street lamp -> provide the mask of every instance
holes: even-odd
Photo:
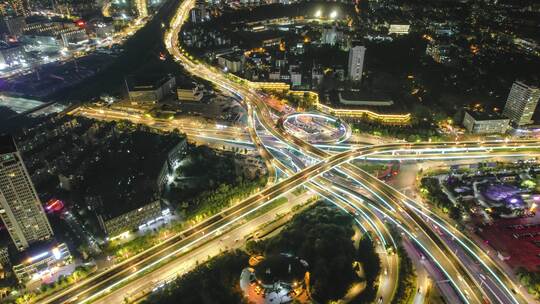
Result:
[[[337,11],[332,11],[330,14],[330,18],[333,19],[335,19],[337,16]]]
[[[316,11],[315,16],[316,18],[320,18],[322,16],[322,12],[320,9]]]

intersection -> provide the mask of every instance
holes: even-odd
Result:
[[[141,282],[158,285],[170,278],[170,271],[159,275],[160,269],[171,262],[180,265],[193,260],[193,250],[208,248],[208,244],[250,223],[246,217],[298,187],[304,186],[314,193],[329,200],[355,217],[372,231],[384,247],[392,247],[393,239],[382,220],[391,222],[413,242],[449,282],[458,299],[465,303],[529,303],[530,299],[501,268],[493,258],[484,253],[478,245],[447,221],[412,199],[375,177],[351,164],[350,160],[363,159],[422,161],[437,159],[453,160],[466,159],[487,159],[495,157],[517,157],[538,155],[540,151],[540,143],[535,141],[450,142],[436,143],[393,143],[368,146],[349,146],[345,152],[331,153],[290,134],[275,121],[262,97],[256,90],[228,78],[218,69],[199,63],[183,53],[178,44],[179,31],[195,1],[189,0],[181,3],[165,36],[165,44],[171,55],[189,72],[211,82],[241,99],[248,109],[249,117],[248,128],[251,141],[264,159],[270,172],[280,171],[282,177],[271,179],[269,186],[246,200],[172,237],[166,241],[107,270],[92,276],[46,299],[45,303],[83,303],[96,302],[116,294],[121,294],[127,290],[140,290]],[[390,274],[379,295],[385,303],[391,302],[397,279],[396,262],[382,259]],[[275,151],[284,149],[294,151],[311,162],[304,163],[304,168],[298,168],[282,161]],[[213,134],[217,137],[236,138],[237,134],[222,133]],[[193,127],[191,133],[200,134],[201,130]],[[443,230],[444,236],[439,235],[434,229]],[[150,274],[153,280],[144,280]],[[303,159],[290,161],[302,163]]]

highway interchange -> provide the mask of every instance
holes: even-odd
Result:
[[[170,278],[189,270],[196,260],[219,253],[219,249],[239,246],[242,240],[264,222],[272,219],[275,210],[250,218],[251,214],[282,196],[291,196],[291,191],[302,186],[334,203],[338,207],[351,214],[363,229],[371,231],[377,240],[378,250],[386,275],[382,276],[377,297],[385,303],[390,303],[398,283],[397,256],[391,253],[395,248],[395,241],[386,224],[391,223],[400,231],[408,243],[426,258],[432,276],[443,276],[448,285],[439,289],[446,298],[465,303],[531,303],[531,299],[502,268],[499,264],[472,240],[445,219],[386,183],[350,163],[353,159],[397,159],[409,161],[479,159],[498,157],[521,157],[540,153],[540,143],[536,141],[519,141],[424,143],[391,143],[366,146],[343,145],[340,152],[332,152],[304,141],[290,134],[278,124],[259,93],[245,85],[231,80],[219,70],[197,62],[184,53],[178,44],[179,31],[195,1],[188,0],[181,3],[165,36],[165,43],[169,52],[187,71],[207,80],[240,99],[248,110],[248,134],[239,130],[228,131],[220,130],[211,134],[212,138],[247,142],[255,147],[266,162],[272,177],[267,187],[251,197],[191,227],[148,250],[46,298],[42,303],[104,303],[138,294],[144,295]],[[201,137],[201,132],[213,132],[195,127],[187,127],[185,131]],[[105,115],[85,109],[81,115]],[[288,212],[295,202],[291,201],[280,209]],[[145,117],[130,117],[144,123]],[[167,128],[166,124],[159,127]]]

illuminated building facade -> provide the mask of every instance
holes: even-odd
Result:
[[[148,13],[147,0],[135,0],[136,9],[139,17],[142,18],[144,18],[148,16]]]
[[[21,251],[29,247],[29,245],[35,242],[49,239],[53,236],[53,232],[44,211],[26,168],[11,136],[0,136],[0,216],[10,235],[17,249]]]
[[[20,16],[28,16],[30,12],[29,4],[28,0],[8,0],[9,3],[15,15]]]
[[[108,236],[114,237],[120,234],[134,230],[145,224],[163,219],[161,204],[159,200],[143,205],[138,208],[118,215],[114,214],[113,216],[109,215],[99,215],[98,219],[101,226]]]
[[[25,18],[21,16],[18,16],[12,17],[5,16],[0,19],[0,33],[1,33],[13,36],[21,36],[26,26]]]
[[[540,88],[528,85],[519,81],[513,82],[513,84],[507,99],[503,114],[508,117],[509,117],[512,123],[519,126],[532,123],[532,117],[537,106],[540,96]]]
[[[356,46],[351,48],[349,52],[348,65],[348,76],[351,81],[360,82],[362,78],[363,69],[364,63],[364,59],[366,48],[363,46]]]
[[[66,244],[62,243],[59,244],[46,244],[40,248],[30,253],[29,252],[21,256],[21,260],[12,268],[17,278],[21,283],[29,280],[36,280],[47,274],[54,273],[56,268],[69,264],[72,260],[71,254]]]
[[[130,101],[136,103],[155,103],[160,101],[165,97],[171,94],[171,93],[176,86],[176,78],[169,75],[144,75],[134,76],[132,75],[125,78],[126,87]]]
[[[6,46],[0,46],[0,67],[13,66],[19,65],[26,61],[26,54],[22,45],[10,45]]]
[[[183,84],[178,86],[177,89],[177,96],[180,101],[200,101],[203,97],[204,93],[199,88],[199,87],[192,83],[188,83],[190,84]]]
[[[477,134],[504,134],[508,130],[509,124],[509,119],[496,113],[474,112],[470,111],[466,111],[464,116],[463,125],[470,133]]]

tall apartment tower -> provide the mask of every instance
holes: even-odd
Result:
[[[513,124],[519,126],[531,123],[533,114],[536,108],[540,98],[540,89],[537,87],[527,85],[519,81],[515,81],[512,86],[506,102],[503,114],[509,118]]]
[[[16,16],[28,16],[30,12],[30,9],[29,0],[8,0],[8,2],[12,9]]]
[[[138,17],[143,18],[147,17],[148,15],[148,5],[147,0],[135,0],[135,4],[137,13],[138,13]]]
[[[351,81],[360,82],[362,77],[365,53],[366,49],[364,46],[355,46],[349,50],[348,67],[348,76]]]
[[[17,249],[21,251],[29,247],[30,244],[37,241],[50,239],[53,235],[53,232],[44,211],[20,154],[11,136],[0,136],[0,217],[5,225]]]

